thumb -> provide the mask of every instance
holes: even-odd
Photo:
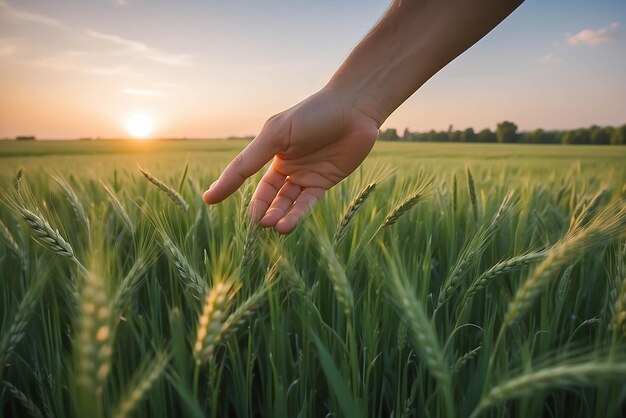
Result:
[[[225,199],[235,192],[244,182],[248,178],[260,170],[278,151],[264,136],[261,132],[244,150],[239,153],[225,169],[220,176],[203,195],[203,200],[208,204],[213,204],[218,203]]]

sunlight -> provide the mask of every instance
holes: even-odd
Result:
[[[127,117],[124,125],[126,130],[128,134],[134,138],[139,139],[144,139],[148,137],[152,134],[154,127],[154,122],[153,117],[147,114],[143,113],[133,113]]]

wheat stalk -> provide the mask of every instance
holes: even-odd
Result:
[[[429,185],[429,183],[427,183],[421,187],[413,193],[406,199],[392,210],[383,222],[381,227],[385,228],[392,225],[396,223],[400,217],[416,205],[424,196],[425,192]]]
[[[126,307],[132,296],[136,292],[143,282],[145,278],[144,272],[149,264],[144,257],[140,255],[135,261],[132,267],[122,280],[116,291],[111,304],[114,316],[120,315]]]
[[[345,315],[348,316],[353,312],[354,306],[354,301],[352,289],[349,282],[344,269],[337,258],[336,254],[330,243],[327,239],[322,239],[320,242],[320,248],[322,256],[325,260],[328,267],[329,277],[333,285],[336,296],[343,308]]]
[[[259,247],[258,243],[259,233],[260,228],[257,224],[247,223],[247,227],[245,229],[244,243],[242,251],[242,256],[240,266],[240,271],[244,274],[248,273],[252,264],[258,255],[259,253]]]
[[[455,213],[457,212],[458,204],[458,189],[456,173],[453,177],[453,196],[452,194],[453,200],[453,212]]]
[[[89,220],[84,209],[82,204],[79,199],[72,187],[66,182],[60,178],[55,176],[51,176],[61,188],[71,206],[75,216],[78,219],[82,222],[89,228]]]
[[[481,274],[471,285],[466,294],[467,298],[471,298],[488,286],[490,282],[499,276],[522,269],[527,266],[536,261],[543,259],[547,254],[543,251],[536,252],[531,252],[504,260],[496,264]]]
[[[15,348],[25,335],[25,329],[28,322],[36,308],[44,288],[45,281],[37,277],[34,283],[29,286],[16,311],[10,323],[11,324],[8,330],[2,330],[2,336],[0,339],[0,370],[6,364]]]
[[[3,381],[2,384],[14,398],[20,402],[24,408],[28,411],[30,416],[36,418],[43,418],[43,414],[39,408],[32,399],[28,398],[24,393],[15,386],[7,381]]]
[[[241,326],[245,324],[248,320],[263,303],[265,298],[267,289],[266,288],[262,288],[251,296],[226,318],[222,326],[220,340],[224,340],[230,335],[236,332]]]
[[[455,373],[462,369],[464,365],[476,357],[477,357],[482,348],[482,345],[480,345],[475,348],[465,353],[455,361],[455,362],[451,367],[452,372]]]
[[[438,305],[440,306],[446,302],[453,294],[457,288],[461,285],[469,270],[482,254],[495,230],[493,229],[482,227],[467,243],[463,248],[453,267],[446,278],[440,291],[438,299]]]
[[[72,247],[61,235],[58,230],[52,229],[48,222],[39,216],[25,208],[17,207],[19,212],[27,226],[34,232],[40,242],[50,250],[55,253],[73,260],[79,267],[84,268],[80,262],[76,258]]]
[[[471,204],[474,216],[474,220],[477,222],[479,218],[479,210],[476,191],[475,182],[471,171],[468,166],[467,170],[468,186]]]
[[[0,220],[0,235],[9,249],[14,255],[16,257],[22,268],[25,268],[26,264],[25,256],[23,252],[17,242],[14,238],[7,226]]]
[[[147,180],[156,186],[162,191],[181,209],[186,212],[189,208],[188,204],[180,194],[175,190],[161,181],[145,170],[139,166],[140,173],[141,172]]]
[[[626,244],[622,244],[620,254],[619,252],[620,260],[617,271],[617,279],[621,279],[619,285],[614,285],[614,288],[619,287],[617,294],[615,298],[613,314],[613,325],[614,329],[624,335],[626,335]]]
[[[451,382],[451,370],[444,357],[444,351],[441,346],[432,322],[428,317],[421,302],[417,298],[414,292],[404,279],[407,275],[399,270],[399,263],[391,257],[392,252],[382,244],[380,249],[388,261],[385,273],[387,277],[385,281],[389,297],[397,309],[402,323],[408,330],[412,347],[418,353],[419,357],[425,364],[426,368],[438,382],[443,394],[448,416],[455,416]]]
[[[187,285],[194,290],[193,295],[196,299],[201,300],[207,289],[207,284],[196,271],[187,259],[174,244],[165,233],[161,233],[162,240],[161,247],[165,250],[168,257],[174,264],[180,276]]]
[[[145,361],[134,374],[129,385],[129,388],[118,404],[117,410],[113,416],[116,418],[126,418],[132,413],[142,399],[161,375],[162,375],[169,361],[169,354],[165,352],[158,352],[155,357]]]
[[[520,320],[523,315],[527,312],[534,301],[548,286],[558,271],[577,257],[585,250],[604,245],[626,230],[626,207],[621,206],[620,202],[616,202],[597,216],[582,229],[576,229],[569,234],[559,243],[555,245],[547,252],[545,260],[537,266],[531,275],[518,290],[510,304],[504,318],[503,329]]]
[[[87,272],[84,277],[83,285],[80,290],[81,301],[78,328],[77,350],[78,354],[78,381],[92,393],[101,396],[104,384],[110,372],[112,351],[113,331],[110,305],[101,280],[93,273]]]
[[[482,400],[470,417],[476,417],[487,408],[510,399],[521,397],[536,391],[545,391],[549,389],[556,388],[588,386],[608,380],[626,380],[626,363],[596,362],[589,362],[584,364],[566,365],[560,365],[526,373],[518,377],[506,381],[492,388]]]
[[[19,192],[23,175],[23,169],[21,168],[19,168],[16,174],[12,183],[14,190]]]
[[[134,225],[129,216],[126,210],[118,198],[116,194],[108,185],[101,181],[101,184],[107,193],[115,211],[121,219],[128,230],[133,236],[135,230]]]
[[[608,195],[609,190],[605,188],[596,193],[590,200],[583,199],[575,211],[574,215],[571,219],[569,229],[571,231],[585,226],[593,217],[597,212],[604,197]]]
[[[216,346],[221,340],[224,323],[227,318],[228,302],[231,300],[238,289],[233,287],[230,282],[222,282],[216,284],[207,295],[203,310],[199,318],[196,336],[196,342],[194,346],[193,352],[196,363],[198,365],[208,362],[212,357]]]
[[[341,221],[338,225],[333,240],[333,247],[336,247],[342,239],[347,231],[347,228],[353,218],[354,218],[365,202],[371,195],[374,191],[377,185],[377,182],[372,182],[365,187],[352,201],[345,211]]]

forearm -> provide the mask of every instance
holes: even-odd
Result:
[[[336,89],[352,104],[376,120],[379,125],[399,106],[433,75],[485,35],[514,10],[524,0],[395,0],[382,18],[352,52],[326,86]]]

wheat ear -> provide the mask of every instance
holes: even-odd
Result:
[[[21,168],[19,168],[14,178],[12,183],[14,190],[19,192],[23,175],[23,169]]]
[[[496,264],[481,274],[471,285],[466,294],[468,298],[471,298],[488,286],[491,281],[500,276],[508,273],[522,269],[534,262],[541,260],[546,256],[546,253],[542,251],[531,252],[504,260]]]
[[[107,193],[115,211],[121,219],[128,230],[132,234],[134,234],[134,225],[129,216],[126,210],[118,198],[116,194],[108,185],[101,181],[101,184]]]
[[[207,295],[203,310],[199,318],[195,344],[193,350],[194,357],[197,365],[208,362],[212,357],[216,346],[221,341],[223,325],[227,317],[228,303],[234,296],[236,291],[230,282],[222,282],[216,284]]]
[[[476,189],[474,178],[469,168],[467,168],[468,189],[469,189],[470,200],[474,216],[474,220],[477,222],[479,218],[479,210],[477,198]]]
[[[546,259],[536,267],[531,275],[518,290],[510,304],[504,318],[503,329],[516,322],[527,312],[534,301],[548,286],[558,271],[578,256],[585,250],[606,244],[626,230],[626,207],[622,206],[620,202],[616,202],[602,212],[581,229],[576,229],[559,243],[554,245],[547,253]]]
[[[426,190],[429,186],[429,183],[427,183],[414,192],[406,199],[392,210],[383,222],[381,227],[385,228],[392,225],[396,223],[400,217],[412,208],[424,197]]]
[[[343,308],[344,313],[348,316],[353,312],[354,304],[353,292],[345,272],[344,268],[339,261],[333,248],[329,241],[326,239],[321,239],[320,244],[322,257],[324,258],[328,267],[329,277],[332,283],[337,298]]]
[[[84,225],[89,226],[89,220],[83,207],[83,206],[73,188],[66,182],[60,178],[55,176],[51,176],[61,188],[63,191],[66,198],[70,204],[74,213],[75,217],[81,221]]]
[[[34,283],[29,286],[16,311],[11,322],[8,330],[3,330],[0,340],[0,369],[6,364],[15,348],[25,335],[25,329],[30,318],[36,309],[44,287],[44,281],[40,279],[36,279]]]
[[[528,373],[504,382],[492,388],[480,402],[476,410],[472,413],[471,417],[476,417],[487,408],[507,400],[524,396],[536,391],[543,391],[554,388],[589,386],[597,382],[602,382],[608,380],[621,380],[626,379],[626,363],[590,362],[576,365],[560,365]]]
[[[367,185],[353,200],[347,208],[336,230],[333,241],[333,247],[337,248],[337,246],[344,236],[351,221],[359,211],[365,202],[372,194],[376,188],[377,184],[374,182]]]
[[[139,168],[140,172],[142,173],[147,180],[156,186],[168,196],[178,207],[184,211],[186,211],[189,209],[189,205],[179,193],[175,190],[155,177],[147,171],[140,167]]]
[[[110,306],[101,279],[91,272],[86,272],[80,291],[81,302],[77,344],[78,360],[78,381],[91,393],[101,396],[104,384],[110,372],[112,351],[113,331]]]
[[[25,269],[25,256],[23,252],[17,242],[14,238],[7,226],[0,220],[0,235],[11,252],[12,252],[19,262],[21,267]]]
[[[207,288],[206,282],[202,280],[200,276],[187,259],[165,233],[161,233],[162,241],[162,247],[175,266],[180,276],[186,285],[193,289],[193,295],[196,299],[200,300],[206,292]]]
[[[126,418],[132,413],[146,394],[157,380],[163,373],[169,361],[169,354],[165,352],[159,352],[155,357],[145,361],[135,373],[131,379],[131,383],[126,393],[122,398],[118,405],[116,413],[114,415],[115,418]]]
[[[461,370],[464,366],[466,364],[473,359],[478,356],[478,353],[482,350],[482,345],[480,345],[475,348],[465,353],[455,361],[455,362],[451,367],[452,372],[455,373]]]
[[[20,402],[28,412],[31,417],[38,418],[43,418],[43,414],[39,408],[32,399],[28,398],[24,393],[12,384],[7,381],[3,381],[2,384],[14,398]]]
[[[54,230],[47,221],[34,213],[24,208],[18,207],[19,212],[27,226],[34,232],[40,242],[51,251],[62,256],[69,258],[77,264],[79,268],[84,271],[85,269],[75,256],[72,246],[62,237],[58,230]]]

